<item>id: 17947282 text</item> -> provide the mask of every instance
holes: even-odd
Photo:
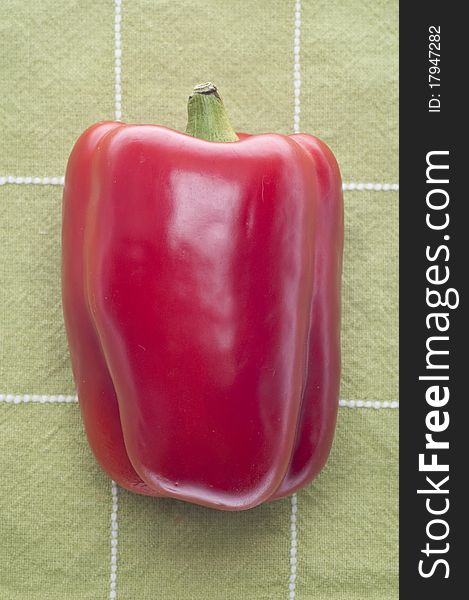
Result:
[[[439,113],[441,109],[440,84],[440,75],[441,69],[439,65],[441,58],[441,45],[440,26],[435,26],[433,25],[428,28],[428,59],[429,63],[428,70],[428,82],[431,94],[428,104],[428,111]]]

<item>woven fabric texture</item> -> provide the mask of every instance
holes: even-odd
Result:
[[[397,475],[398,411],[386,404],[397,400],[398,137],[397,0],[261,0],[254,2],[219,0],[69,1],[65,2],[4,0],[0,4],[0,466],[0,600],[392,600],[397,597]],[[77,402],[56,395],[74,395],[60,300],[60,260],[61,184],[67,158],[74,141],[90,123],[120,117],[127,122],[152,122],[184,130],[187,97],[194,84],[208,80],[216,82],[238,131],[288,133],[298,129],[322,137],[336,153],[346,185],[345,198],[346,233],[343,284],[343,369],[341,399],[375,402],[376,408],[342,406],[330,461],[318,479],[294,497],[241,513],[224,513],[174,501],[140,497],[114,487],[95,462],[85,440]]]

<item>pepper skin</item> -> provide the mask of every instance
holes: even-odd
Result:
[[[219,509],[242,510],[292,493],[313,479],[325,463],[332,443],[338,403],[340,364],[340,286],[343,234],[343,211],[340,173],[331,151],[320,140],[306,134],[242,136],[235,143],[210,142],[159,126],[105,122],[92,126],[78,140],[69,159],[64,186],[62,245],[63,308],[74,376],[86,433],[99,464],[122,487],[146,495],[167,496]]]

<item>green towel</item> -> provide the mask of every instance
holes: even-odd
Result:
[[[193,0],[144,0],[123,2],[3,0],[0,6],[0,468],[0,600],[391,600],[397,597],[397,312],[398,172],[397,1]],[[125,122],[161,124],[184,131],[187,97],[195,83],[212,79],[219,88],[237,131],[289,133],[297,129],[320,136],[337,155],[345,184],[345,251],[343,285],[343,376],[337,433],[329,462],[320,476],[298,495],[242,513],[224,513],[166,499],[145,498],[116,488],[96,464],[85,439],[73,385],[61,312],[60,271],[61,179],[72,143],[90,123],[120,116]]]

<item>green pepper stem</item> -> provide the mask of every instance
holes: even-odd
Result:
[[[239,140],[230,122],[216,87],[210,82],[195,86],[193,93],[189,98],[188,103],[188,121],[186,130],[186,134],[202,139],[210,141],[223,142],[233,142]]]

